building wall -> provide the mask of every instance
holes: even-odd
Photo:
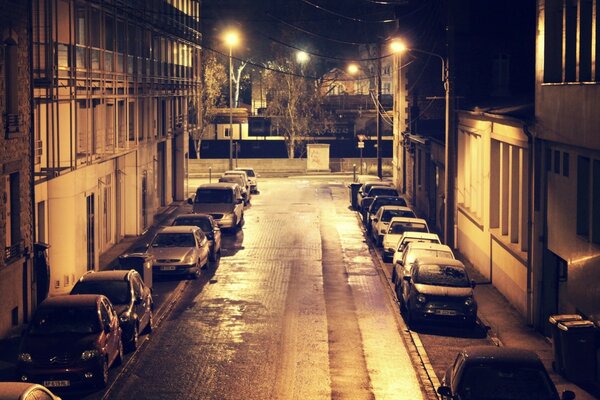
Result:
[[[600,136],[597,128],[600,122],[597,106],[600,99],[600,59],[597,54],[597,24],[593,21],[599,2],[564,2],[556,0],[539,0],[538,5],[538,16],[536,49],[536,134],[542,145],[543,168],[540,172],[541,179],[542,209],[546,210],[546,222],[541,232],[547,240],[542,250],[547,258],[557,261],[559,271],[554,271],[555,264],[546,262],[540,272],[541,287],[557,305],[557,312],[579,312],[597,319],[600,315],[600,218]],[[541,297],[540,302],[549,298]]]
[[[88,1],[60,0],[33,0],[33,57],[35,138],[36,208],[40,217],[36,226],[37,234],[50,244],[49,255],[51,274],[50,295],[68,293],[77,278],[87,270],[99,268],[100,255],[125,237],[139,235],[153,223],[155,215],[174,201],[184,199],[189,133],[197,128],[192,105],[199,104],[200,83],[199,4],[197,0],[170,1],[156,0],[128,2],[118,5]]]
[[[33,227],[31,179],[31,150],[30,85],[28,11],[27,2],[3,0],[0,3],[0,183],[0,251],[0,304],[0,338],[8,335],[11,331],[27,321],[35,305],[35,281],[32,275]]]

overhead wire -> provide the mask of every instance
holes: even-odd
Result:
[[[362,23],[393,23],[397,21],[395,19],[375,20],[367,20],[359,18],[351,17],[328,9],[312,2],[308,0],[300,0],[303,2],[323,11],[336,16],[342,18],[352,21]]]

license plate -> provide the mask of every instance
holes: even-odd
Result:
[[[172,271],[176,269],[175,266],[163,266],[159,269],[161,269],[161,271]]]
[[[453,316],[457,314],[458,313],[454,310],[436,310],[436,314],[440,315]]]
[[[43,384],[44,386],[49,387],[66,387],[70,386],[70,381],[68,380],[50,380],[48,381],[44,381]]]

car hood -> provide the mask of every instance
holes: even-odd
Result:
[[[234,209],[234,204],[228,203],[193,203],[193,211],[200,213],[231,213]]]
[[[32,358],[47,358],[52,357],[58,354],[70,354],[74,356],[80,355],[84,350],[96,349],[96,341],[101,333],[95,333],[91,334],[70,334],[48,335],[29,335],[25,336],[21,344],[21,352],[27,353],[31,354]]]
[[[186,247],[150,247],[147,252],[154,255],[156,259],[178,259],[180,260],[193,251],[193,249]]]
[[[473,295],[473,291],[471,287],[454,287],[434,285],[423,284],[415,283],[414,286],[417,292],[426,295],[444,296],[453,297],[465,297]]]

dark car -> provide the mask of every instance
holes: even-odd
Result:
[[[402,197],[397,195],[390,196],[384,195],[376,195],[373,200],[366,208],[365,215],[363,219],[364,224],[367,228],[367,231],[370,235],[372,226],[372,219],[377,213],[380,208],[385,205],[392,205],[408,207],[406,200]]]
[[[470,399],[501,400],[507,399],[514,400],[571,400],[576,397],[572,391],[565,391],[560,398],[555,387],[537,354],[528,350],[512,348],[491,346],[474,346],[466,348],[459,352],[453,363],[446,371],[440,386],[437,390],[443,400],[466,400]]]
[[[374,197],[369,195],[371,188],[376,186],[381,187],[391,187],[392,182],[386,182],[378,180],[376,181],[369,181],[364,183],[359,189],[357,195],[357,201],[359,205],[363,199],[367,197]]]
[[[107,385],[109,367],[123,360],[123,349],[119,319],[108,298],[102,295],[63,295],[46,299],[40,304],[22,337],[17,364],[18,375],[22,381],[42,384],[47,387],[60,388],[77,388],[93,386],[103,387]]]
[[[215,261],[220,257],[221,251],[221,231],[216,221],[209,214],[192,213],[194,214],[183,214],[176,217],[172,224],[174,226],[179,226],[183,225],[199,227],[204,233],[209,242],[210,248],[210,252],[209,257],[210,261]]]
[[[88,272],[80,278],[71,291],[71,295],[88,294],[102,294],[109,299],[118,315],[122,331],[123,342],[129,349],[134,350],[138,347],[139,334],[152,332],[153,325],[153,311],[154,307],[151,290],[144,284],[139,273],[134,270],[117,270],[112,271]]]
[[[464,322],[471,327],[475,325],[477,314],[477,304],[475,300],[473,290],[475,283],[469,277],[462,262],[451,258],[429,257],[416,258],[409,271],[403,273],[403,279],[397,279],[396,292],[401,304],[406,313],[407,324],[411,325],[419,321],[430,320],[456,320]]]

